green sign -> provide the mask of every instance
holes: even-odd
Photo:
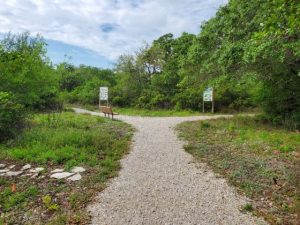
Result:
[[[206,102],[212,102],[213,100],[213,89],[214,88],[211,87],[207,88],[205,91],[204,89],[203,96],[203,101]]]

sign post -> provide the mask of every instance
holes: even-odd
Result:
[[[207,88],[205,91],[204,89],[203,96],[203,114],[205,111],[205,102],[212,102],[212,113],[214,113],[214,104],[213,93],[213,89],[214,88],[211,87]]]
[[[99,98],[99,108],[101,105],[101,101],[106,101],[106,105],[108,106],[108,87],[100,87]]]

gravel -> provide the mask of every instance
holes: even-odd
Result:
[[[137,130],[134,136],[131,152],[121,162],[122,168],[118,177],[112,179],[107,188],[98,195],[93,204],[88,207],[92,217],[92,224],[103,225],[124,225],[128,224],[137,225],[172,225],[190,225],[238,224],[266,224],[264,221],[251,215],[240,212],[241,207],[250,201],[243,196],[238,195],[234,189],[229,186],[223,178],[218,178],[206,165],[195,162],[191,156],[183,150],[183,142],[179,140],[173,128],[177,124],[184,121],[211,119],[220,116],[176,117],[135,117],[119,115],[115,117],[133,125]],[[73,109],[79,113],[90,113],[94,115],[101,115],[101,114],[80,109]]]

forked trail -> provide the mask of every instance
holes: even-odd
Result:
[[[219,116],[177,117],[136,117],[119,115],[115,117],[133,125],[137,130],[134,136],[131,153],[121,160],[122,168],[118,177],[114,178],[104,191],[100,193],[94,204],[89,206],[92,217],[92,224],[103,225],[162,225],[178,225],[201,224],[205,225],[238,224],[264,224],[266,223],[250,214],[240,213],[240,208],[246,203],[246,199],[235,192],[233,188],[229,187],[224,179],[216,177],[205,165],[193,162],[193,158],[183,150],[183,143],[177,137],[173,128],[177,124],[184,121],[212,119]],[[101,114],[80,109],[74,109],[79,113],[90,113],[96,115]]]

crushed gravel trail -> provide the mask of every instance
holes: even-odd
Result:
[[[103,225],[194,225],[241,225],[266,224],[265,222],[249,214],[240,213],[240,208],[247,203],[247,199],[237,194],[235,190],[227,184],[223,178],[219,178],[208,168],[203,164],[195,162],[191,156],[183,150],[184,143],[179,140],[173,128],[176,124],[186,121],[212,119],[220,116],[174,117],[143,117],[123,116],[119,115],[115,117],[134,126],[137,130],[134,136],[131,152],[121,162],[122,168],[118,177],[112,179],[107,188],[99,194],[94,203],[88,207],[92,217],[92,224]],[[75,111],[79,113],[88,113],[96,115],[102,114],[76,108]]]

